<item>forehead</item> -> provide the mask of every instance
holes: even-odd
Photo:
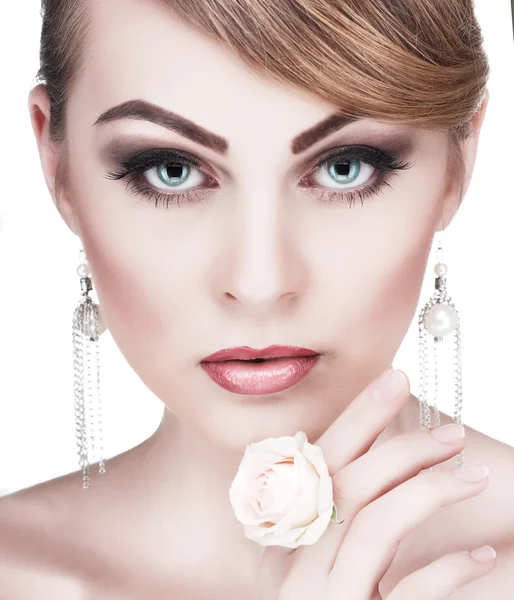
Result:
[[[277,143],[287,145],[296,134],[330,114],[335,109],[305,92],[256,74],[228,49],[213,41],[201,32],[182,22],[170,11],[153,0],[104,0],[93,3],[92,25],[85,57],[84,69],[79,78],[70,102],[70,118],[75,123],[85,119],[85,126],[91,126],[102,112],[122,102],[139,98],[161,105],[229,139],[236,150],[242,132],[255,138],[271,135]]]

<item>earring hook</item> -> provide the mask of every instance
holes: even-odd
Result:
[[[443,262],[444,255],[443,242],[444,229],[439,238],[436,251],[436,258],[439,264]]]

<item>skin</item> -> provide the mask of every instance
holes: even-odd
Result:
[[[106,475],[92,474],[92,486],[86,493],[76,472],[2,498],[0,505],[1,575],[7,586],[31,599],[43,591],[54,598],[82,598],[85,588],[95,599],[165,597],[180,590],[180,598],[234,597],[255,600],[258,586],[274,588],[277,574],[262,570],[265,549],[245,538],[228,502],[228,491],[248,442],[304,431],[309,440],[317,440],[346,413],[356,397],[389,367],[414,315],[434,234],[450,224],[461,200],[450,170],[447,134],[366,120],[355,122],[321,140],[303,154],[291,153],[291,140],[336,110],[304,91],[273,83],[249,71],[237,58],[156,5],[138,0],[114,0],[94,4],[93,38],[68,106],[69,185],[57,195],[54,179],[63,148],[49,140],[49,99],[43,86],[34,87],[28,101],[47,186],[67,226],[82,239],[106,325],[129,364],[166,407],[160,427],[146,442],[108,461]],[[491,472],[487,487],[466,488],[467,501],[456,504],[456,480],[431,480],[425,484],[447,492],[451,502],[404,535],[380,586],[384,598],[407,574],[446,553],[491,543],[499,554],[492,572],[473,572],[465,595],[451,594],[451,600],[472,600],[493,589],[501,600],[512,587],[505,570],[512,565],[514,456],[512,448],[467,427],[466,459],[485,461]],[[197,156],[217,183],[197,203],[155,207],[105,175],[116,166],[106,149],[117,135],[138,136],[143,148],[172,147]],[[385,448],[395,437],[416,432],[382,460],[387,479],[373,490],[377,497],[433,464],[447,469],[459,447],[443,451],[419,429],[418,400],[405,389],[392,406],[364,425],[348,418],[334,439],[343,440],[352,431],[359,441],[353,448],[332,443],[327,455],[341,469],[373,445]],[[242,345],[261,348],[271,344],[300,345],[323,354],[309,377],[283,392],[263,396],[235,395],[215,385],[198,364],[206,355],[223,348]],[[409,150],[401,156],[411,164],[376,195],[350,206],[342,200],[328,204],[297,184],[322,151],[344,145],[383,146],[400,142]],[[127,119],[92,125],[110,107],[141,97],[228,139],[231,148],[225,156],[151,122]],[[465,193],[471,179],[487,98],[474,121],[474,135],[463,143]],[[314,555],[308,569],[300,587],[316,579],[320,556]],[[279,579],[286,575],[292,557],[277,553]],[[354,481],[373,480],[377,462],[362,469]],[[400,518],[412,498],[402,495],[395,506]],[[442,425],[452,420],[441,413]],[[411,462],[401,467],[406,452]],[[167,56],[163,64],[154,57]]]

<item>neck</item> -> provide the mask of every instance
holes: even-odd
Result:
[[[232,579],[241,580],[242,588],[254,580],[256,568],[265,549],[244,537],[243,526],[236,520],[229,498],[229,488],[235,476],[242,457],[219,447],[189,421],[183,420],[165,407],[159,427],[152,436],[140,445],[139,450],[130,460],[138,477],[143,477],[139,481],[144,514],[149,515],[150,529],[157,523],[157,532],[152,539],[162,538],[170,547],[166,549],[165,555],[177,557],[175,564],[182,577],[186,574],[196,577],[199,571],[205,576],[205,585],[217,586],[236,557],[239,568],[238,574]],[[164,564],[169,571],[168,559]]]
[[[135,523],[130,535],[137,539],[136,545],[141,556],[152,557],[151,564],[169,574],[171,555],[178,576],[192,575],[200,571],[205,577],[205,583],[214,587],[233,564],[238,564],[238,571],[234,578],[242,590],[255,579],[265,548],[245,538],[243,527],[235,518],[228,496],[230,486],[237,472],[241,456],[219,447],[189,421],[181,419],[165,407],[160,425],[152,436],[125,454],[117,469],[118,489],[129,490],[133,498],[131,511],[144,516]],[[419,429],[419,410],[417,397],[411,396],[402,410],[378,438],[378,444],[398,434]],[[445,422],[446,417],[442,415],[440,421]]]
[[[155,489],[160,494],[170,481],[180,480],[180,495],[186,497],[189,503],[202,489],[208,494],[212,501],[217,500],[224,506],[228,501],[228,490],[236,474],[242,456],[234,453],[217,445],[192,423],[179,417],[165,406],[159,426],[152,436],[131,451],[137,463],[137,472],[154,479],[145,486],[147,491]],[[419,407],[418,400],[413,394],[395,418],[379,436],[378,441],[381,443],[397,435],[417,430],[419,426]],[[441,425],[451,421],[451,417],[441,412]],[[190,486],[195,489],[187,490],[185,486]],[[187,495],[188,491],[195,495]]]

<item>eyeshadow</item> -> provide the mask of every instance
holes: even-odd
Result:
[[[349,133],[344,140],[344,145],[358,144],[363,145],[373,146],[385,152],[399,156],[405,156],[413,152],[416,142],[416,135],[415,130],[409,131],[402,131],[389,130],[385,131],[377,131],[356,133]]]
[[[100,150],[102,156],[107,163],[120,163],[125,162],[135,154],[154,147],[164,145],[156,141],[153,144],[148,136],[121,135],[112,137],[109,141],[102,146]]]
[[[404,158],[411,154],[416,144],[416,129],[386,129],[372,125],[365,127],[354,127],[350,126],[346,129],[340,131],[336,139],[332,139],[331,143],[319,149],[309,158],[304,159],[297,168],[302,169],[305,164],[311,162],[322,153],[339,146],[363,145],[377,148],[386,153],[400,158]],[[139,134],[119,134],[111,137],[100,148],[101,157],[105,163],[110,166],[118,165],[126,162],[138,153],[158,147],[174,149],[180,146],[163,140],[162,138]],[[203,159],[197,157],[198,163],[206,163]],[[195,152],[185,151],[195,158]],[[226,171],[222,166],[221,170]]]

